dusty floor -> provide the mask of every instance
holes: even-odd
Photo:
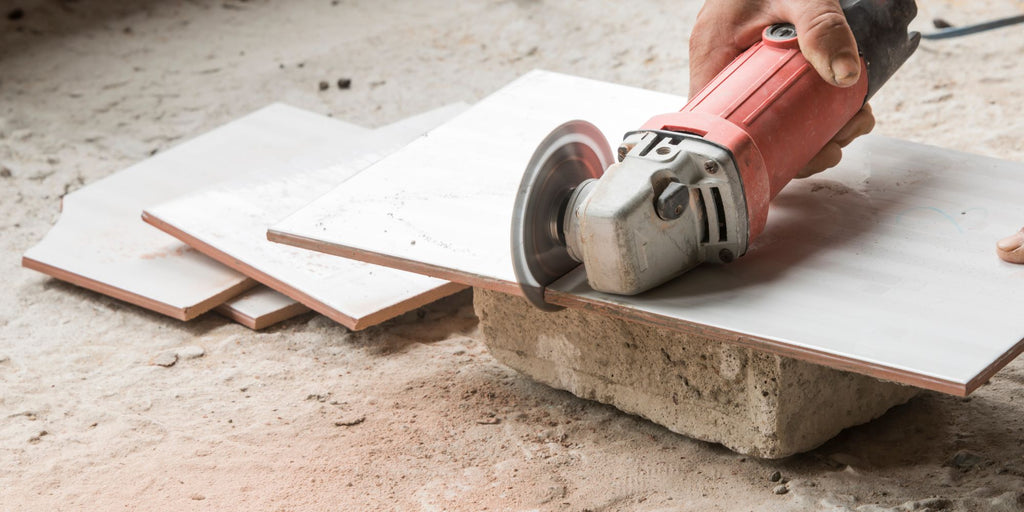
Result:
[[[890,510],[1024,510],[1024,360],[1015,361],[968,400],[928,393],[868,425],[851,429],[812,453],[774,462],[759,461],[681,437],[647,422],[530,382],[492,360],[476,337],[476,322],[465,295],[364,332],[351,333],[320,316],[305,316],[258,334],[212,315],[185,325],[19,268],[20,254],[43,236],[57,215],[61,195],[270,102],[282,101],[372,127],[454,101],[475,101],[524,72],[537,67],[676,93],[687,89],[686,38],[699,2],[529,0],[457,2],[434,0],[157,1],[0,0],[0,321],[0,510],[442,510],[518,509],[579,510]],[[1024,160],[1024,28],[1018,27],[956,40],[927,43],[874,101],[879,133],[1019,161]],[[924,29],[934,16],[962,24],[1024,11],[1020,0],[920,2]],[[166,368],[147,364],[163,350],[199,345],[206,354]],[[352,78],[352,89],[319,91],[318,82]],[[775,470],[788,480],[788,494],[773,494]]]

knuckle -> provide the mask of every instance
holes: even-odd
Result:
[[[805,23],[804,32],[811,36],[828,34],[838,30],[849,31],[845,16],[841,12],[831,11],[826,11],[811,16]]]

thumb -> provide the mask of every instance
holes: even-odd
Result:
[[[787,12],[781,13],[784,19],[792,20],[797,31],[800,48],[804,56],[820,75],[828,82],[841,87],[847,87],[856,84],[860,78],[861,68],[856,41],[841,8],[838,0],[817,0],[808,2],[781,2]]]

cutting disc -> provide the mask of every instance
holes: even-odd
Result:
[[[544,302],[544,288],[580,264],[569,256],[561,232],[562,221],[568,201],[575,188],[585,180],[599,178],[613,161],[610,147],[603,134],[591,123],[577,120],[565,123],[551,132],[537,148],[527,167],[518,191],[513,212],[511,239],[513,265],[517,279],[527,299],[542,310],[553,311],[561,308]]]

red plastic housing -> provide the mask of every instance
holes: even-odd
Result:
[[[678,112],[654,116],[641,129],[666,130],[695,134],[730,150],[740,173],[747,205],[749,224],[748,244],[764,230],[769,203],[863,106],[868,90],[867,72],[863,72],[857,84],[847,88],[836,87],[822,79],[800,52],[796,37],[780,41],[765,38],[737,58]]]

